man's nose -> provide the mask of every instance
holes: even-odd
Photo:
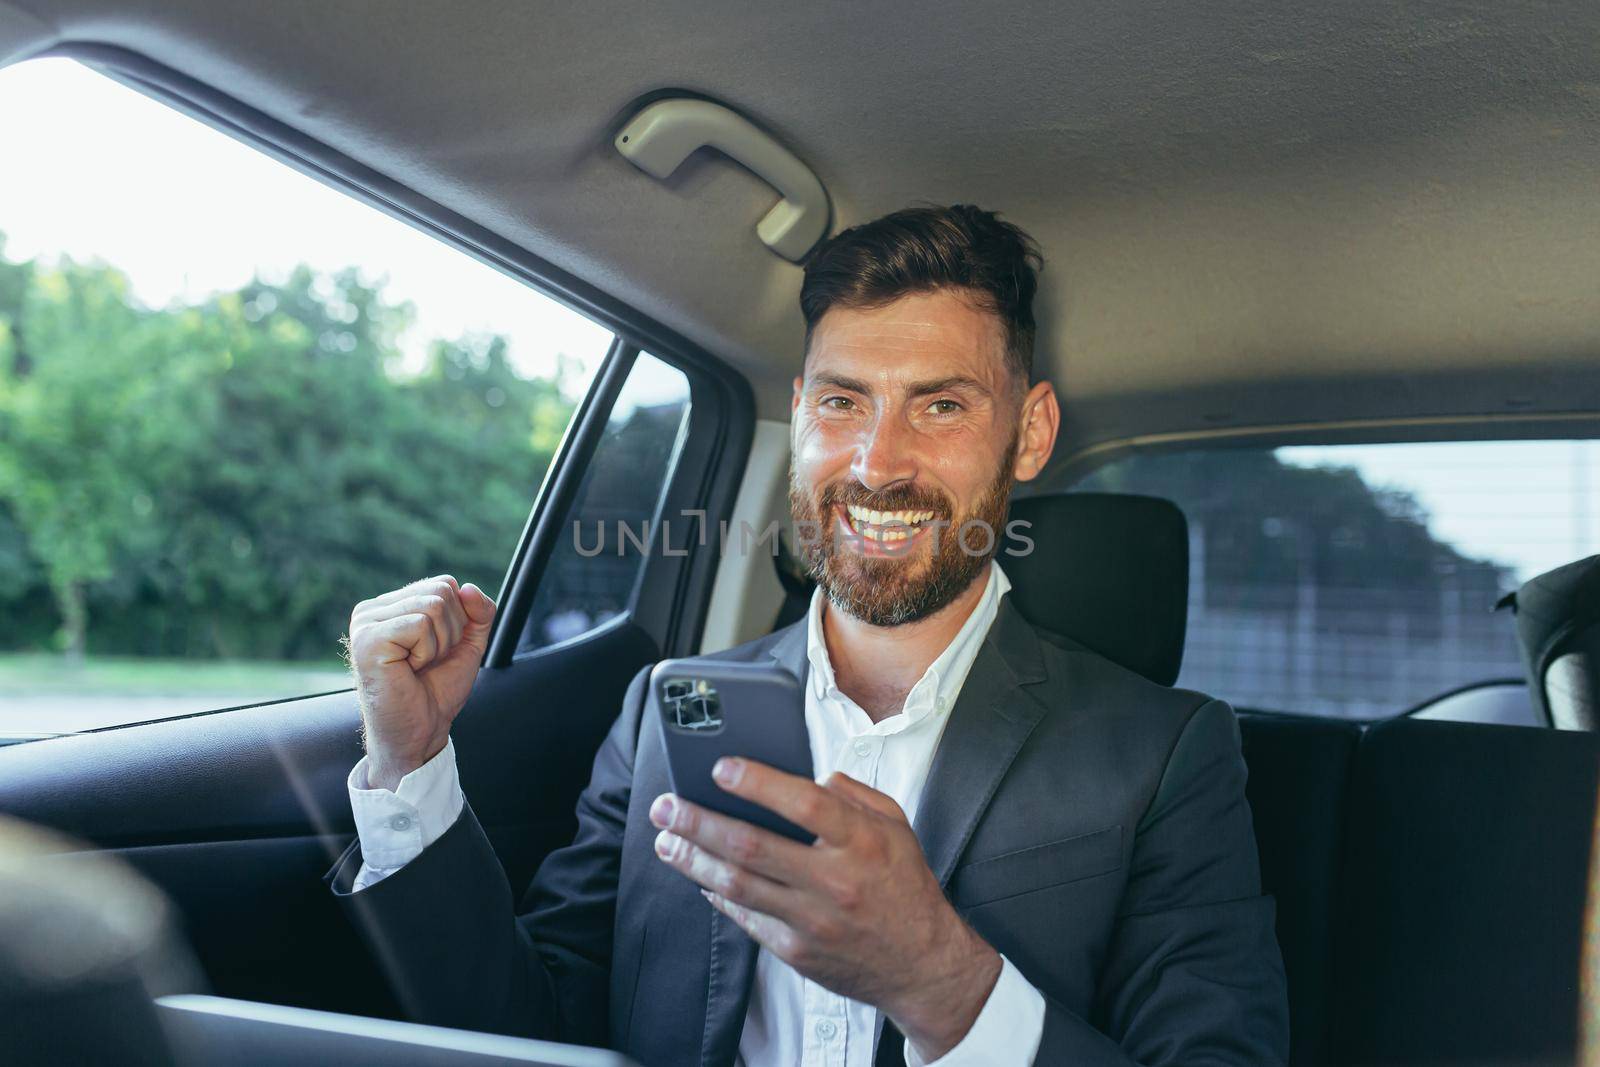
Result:
[[[857,481],[870,490],[879,491],[898,482],[915,479],[916,469],[910,430],[900,419],[886,415],[876,420],[858,445],[852,472]]]

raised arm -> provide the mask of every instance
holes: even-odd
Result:
[[[621,714],[597,755],[590,783],[577,804],[578,830],[574,843],[550,855],[541,867],[530,895],[531,910],[519,917],[505,872],[468,804],[449,829],[393,873],[357,892],[354,886],[364,863],[358,839],[326,876],[390,980],[409,1018],[426,1023],[590,1044],[605,1044],[607,991],[618,869],[647,671],[642,671],[629,688]],[[451,698],[438,701],[439,717],[423,698],[413,705],[447,728],[441,737],[417,726],[386,720],[384,737],[403,739],[404,747],[384,757],[395,782],[443,749],[449,726],[471,686],[460,689],[437,687]],[[362,691],[369,761],[380,733],[374,722],[387,710],[375,692]],[[363,651],[372,652],[353,626],[351,647],[359,681]],[[428,638],[443,645],[451,635],[435,636],[444,624],[428,616]],[[417,694],[401,681],[379,692]],[[443,612],[445,607],[429,600],[427,608]],[[481,651],[471,657],[474,673]]]

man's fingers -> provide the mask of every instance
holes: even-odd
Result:
[[[364,608],[376,608],[390,602],[415,595],[428,587],[454,587],[456,580],[448,574],[437,574],[431,577],[422,577],[385,593],[380,593],[369,600],[364,600],[354,607],[360,612]]]
[[[458,588],[456,580],[452,575],[441,575],[420,579],[357,604],[354,614],[360,614],[365,609],[378,607],[421,592],[431,591],[441,593],[445,588],[453,592]]]
[[[809,778],[786,773],[756,761],[726,756],[716,763],[712,776],[723,790],[767,808],[815,834],[826,842],[839,843],[847,841],[859,817],[854,805],[839,796],[822,788]]]
[[[766,912],[779,915],[792,913],[798,901],[794,891],[753,872],[718,858],[690,841],[664,829],[657,835],[654,848],[662,860],[699,885],[737,903]]]
[[[454,592],[446,590],[444,594],[433,592],[420,592],[412,596],[377,607],[355,620],[353,625],[360,627],[373,625],[397,618],[420,614],[428,618],[434,629],[436,642],[441,654],[453,648],[460,638],[466,626],[466,617]]]
[[[903,809],[893,798],[840,772],[833,772],[821,786],[862,807],[900,823],[908,822]]]
[[[363,627],[354,638],[357,662],[370,662],[376,667],[405,662],[415,671],[424,667],[440,654],[432,620],[421,614],[409,614]]]
[[[743,820],[714,812],[670,794],[662,794],[650,807],[650,820],[660,829],[669,830],[715,856],[785,885],[797,886],[810,884],[809,872],[814,868],[815,854],[813,849]]]

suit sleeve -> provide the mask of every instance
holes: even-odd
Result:
[[[418,1022],[592,1045],[606,1044],[609,973],[618,876],[647,669],[633,678],[618,718],[595,758],[590,782],[577,802],[577,832],[573,843],[552,853],[542,864],[526,897],[529,909],[519,917],[505,872],[468,803],[450,828],[409,863],[371,887],[355,893],[351,886],[362,864],[359,839],[337,862],[326,878],[388,976],[407,1015]]]
[[[1274,930],[1275,901],[1261,894],[1256,843],[1244,789],[1246,776],[1236,716],[1227,704],[1213,699],[1196,709],[1179,737],[1154,798],[1137,829],[1128,879],[1094,1005],[1098,1028],[1049,1000],[1037,1062],[1126,1067],[1281,1065],[1288,1059],[1288,1004],[1283,965]]]

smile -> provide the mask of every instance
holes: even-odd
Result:
[[[917,532],[921,524],[934,518],[936,512],[923,510],[908,510],[886,511],[866,508],[855,505],[845,505],[844,509],[851,529],[856,533],[868,539],[887,542],[907,540]]]

